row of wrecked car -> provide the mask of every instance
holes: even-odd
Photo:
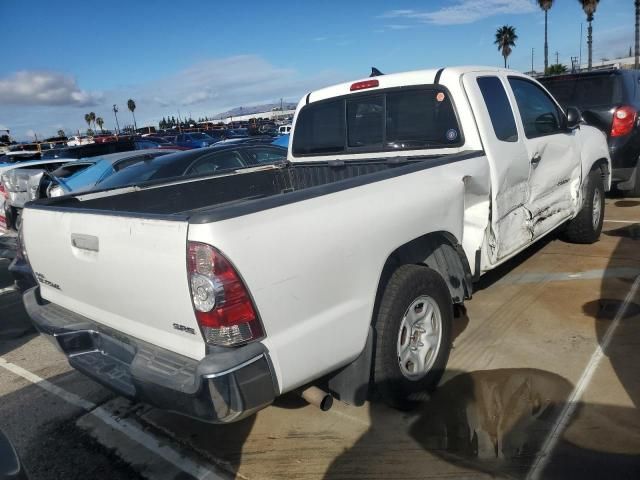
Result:
[[[154,145],[145,143],[143,147],[131,142],[115,142],[108,144],[94,144],[67,148],[63,151],[38,160],[8,163],[0,163],[0,228],[18,230],[20,223],[20,214],[25,204],[30,201],[98,189],[114,188],[128,184],[151,181],[162,178],[221,173],[234,169],[258,165],[262,163],[286,159],[286,148],[276,145],[271,146],[273,138],[250,137],[241,139],[224,141],[207,148],[189,150],[173,145]],[[154,162],[154,160],[166,156],[162,161]]]

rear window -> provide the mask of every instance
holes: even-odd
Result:
[[[356,153],[370,151],[385,151],[403,149],[457,147],[464,143],[453,105],[446,90],[436,86],[353,95],[308,105],[301,110],[298,117],[293,142],[293,155],[326,155],[338,153]]]
[[[588,107],[607,106],[612,106],[623,102],[622,79],[620,76],[613,74],[605,74],[603,75],[579,76],[571,76],[539,79],[541,83],[545,86],[559,103],[564,107],[573,106],[584,109]]]

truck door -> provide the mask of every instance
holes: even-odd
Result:
[[[536,238],[554,228],[573,214],[578,204],[578,194],[580,183],[580,154],[576,145],[575,132],[566,128],[566,118],[564,113],[548,93],[536,83],[524,77],[510,76],[508,78],[517,106],[519,126],[524,135],[524,141],[530,161],[529,192],[526,207],[529,213],[528,227],[531,231],[532,238]]]
[[[491,170],[491,228],[488,233],[487,248],[483,255],[483,264],[494,264],[525,245],[531,240],[531,231],[526,227],[529,216],[526,207],[529,188],[529,154],[517,127],[514,112],[514,99],[509,97],[507,79],[492,73],[470,73],[464,75],[463,81],[479,130]]]

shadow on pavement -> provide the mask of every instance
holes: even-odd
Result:
[[[116,454],[101,445],[83,430],[76,426],[76,419],[86,412],[70,406],[60,399],[49,394],[36,385],[29,384],[25,387],[9,391],[0,397],[0,424],[4,432],[12,441],[22,460],[30,480],[47,480],[54,479],[77,480],[120,480],[141,478],[135,470],[118,458]],[[82,380],[76,372],[69,372],[48,379],[53,383],[71,391],[81,389]],[[3,385],[3,392],[6,392],[7,385]]]
[[[459,372],[438,388],[427,401],[421,403],[401,421],[383,405],[376,403],[370,407],[370,427],[354,445],[335,460],[325,475],[325,479],[362,478],[418,478],[442,475],[468,475],[469,470],[494,476],[526,478],[547,437],[554,427],[574,388],[571,382],[555,373],[533,369],[500,369],[487,371]],[[640,294],[627,305],[627,309],[609,343],[604,344],[611,323],[620,309],[632,282],[604,274],[598,300],[584,304],[584,313],[592,318],[597,337],[617,377],[612,380],[603,373],[597,388],[615,390],[620,383],[628,398],[628,402],[617,391],[612,398],[593,403],[582,400],[560,438],[541,477],[545,479],[587,478],[638,479],[640,475],[640,378],[637,371],[640,360]],[[619,238],[606,270],[640,264],[640,253],[632,258],[628,254],[637,250],[638,224],[603,233]],[[547,244],[546,240],[480,280],[480,288],[487,288]],[[414,443],[404,441],[400,449],[388,447],[408,433]],[[445,460],[449,467],[436,466],[435,458]]]

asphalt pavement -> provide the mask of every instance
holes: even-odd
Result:
[[[358,408],[336,402],[330,411],[322,412],[291,394],[278,399],[274,405],[237,424],[213,426],[119,398],[72,369],[49,341],[33,333],[18,333],[30,325],[6,271],[13,240],[0,235],[0,286],[0,428],[14,440],[32,479],[69,478],[191,478],[304,479],[545,478],[640,478],[640,376],[636,375],[640,357],[640,201],[632,199],[607,199],[606,220],[601,240],[595,245],[570,245],[552,235],[480,280],[473,298],[456,318],[453,350],[448,370],[435,394],[410,412],[397,412],[375,401]]]

